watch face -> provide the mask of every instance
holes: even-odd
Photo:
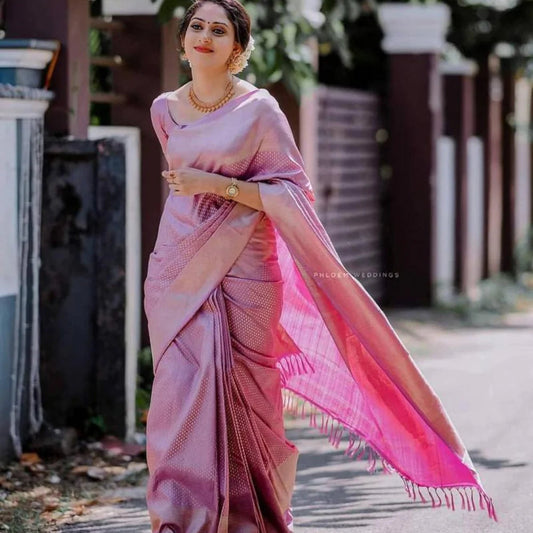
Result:
[[[228,196],[233,197],[237,196],[238,192],[239,192],[237,187],[234,185],[230,185],[226,190]]]

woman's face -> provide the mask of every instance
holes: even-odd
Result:
[[[220,70],[226,70],[226,63],[234,49],[241,49],[235,41],[235,32],[232,24],[228,18],[224,8],[211,2],[205,2],[192,16],[185,34],[183,47],[192,69],[201,68]],[[204,52],[199,47],[208,50]]]

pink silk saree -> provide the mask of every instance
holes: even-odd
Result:
[[[376,303],[343,265],[313,208],[314,194],[285,115],[267,90],[257,89],[233,99],[214,112],[189,125],[176,125],[169,112],[166,92],[156,98],[151,108],[152,121],[170,169],[186,166],[258,183],[264,211],[259,211],[210,193],[187,197],[168,194],[144,285],[145,301],[154,366],[154,381],[147,425],[147,456],[150,476],[146,494],[153,532],[207,533],[282,532],[291,530],[292,518],[290,503],[295,480],[298,449],[284,437],[283,409],[309,417],[310,424],[326,435],[335,448],[346,439],[345,455],[357,458],[368,452],[369,472],[374,472],[379,459],[384,473],[398,473],[410,498],[454,509],[486,509],[489,517],[497,521],[492,499],[487,495],[467,451],[441,403]]]

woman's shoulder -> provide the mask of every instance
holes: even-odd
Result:
[[[166,104],[166,101],[171,92],[163,92],[155,97],[152,102],[151,106],[152,108],[156,108]]]
[[[250,88],[248,92],[255,92],[253,99],[257,106],[258,112],[261,116],[274,116],[281,112],[281,110],[278,102],[271,94],[267,89],[263,87],[259,88],[249,83]]]
[[[262,88],[257,91],[257,96],[255,99],[257,102],[257,114],[267,125],[271,125],[272,122],[277,123],[281,120],[282,121],[286,120],[286,117],[277,100],[266,88]]]
[[[261,108],[275,107],[277,105],[277,101],[275,99],[266,88],[258,87],[251,83],[245,80],[239,78],[236,89],[235,97],[239,97],[249,93],[255,93],[253,100],[260,103]]]

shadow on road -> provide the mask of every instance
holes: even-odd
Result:
[[[363,459],[355,460],[344,455],[343,442],[338,449],[333,449],[325,437],[312,428],[296,427],[287,431],[287,436],[302,450],[299,458],[295,491],[292,500],[296,526],[308,528],[332,528],[341,529],[360,527],[372,527],[377,520],[392,520],[398,511],[412,510],[429,505],[416,502],[401,500],[407,498],[402,481],[396,474],[384,474],[381,468],[371,475],[366,469],[368,465],[366,452]]]
[[[531,464],[527,462],[513,462],[507,459],[489,459],[478,450],[474,449],[475,450],[469,450],[469,454],[473,462],[477,466],[482,466],[488,469],[516,468],[521,468],[526,467]]]

